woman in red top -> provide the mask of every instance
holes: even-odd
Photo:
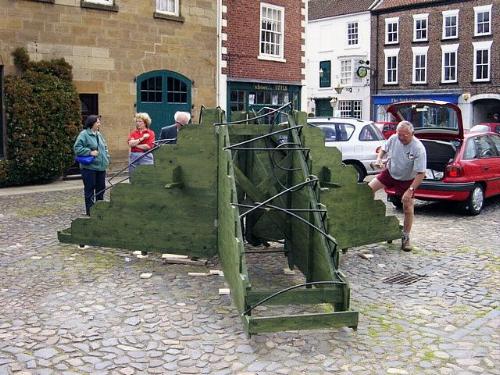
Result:
[[[129,134],[128,140],[128,144],[130,148],[129,161],[129,176],[131,176],[133,171],[137,165],[150,165],[154,164],[153,153],[145,153],[149,150],[154,147],[155,133],[149,129],[152,121],[150,117],[147,113],[137,113],[135,116],[136,129]]]

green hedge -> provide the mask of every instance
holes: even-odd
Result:
[[[13,53],[15,62],[20,74],[7,76],[5,80],[5,98],[7,137],[7,158],[0,161],[0,186],[8,186],[50,182],[60,177],[63,173],[73,162],[73,156],[72,147],[74,140],[80,129],[80,103],[78,94],[72,82],[72,67],[62,59],[37,62],[30,62],[25,49],[18,49]]]

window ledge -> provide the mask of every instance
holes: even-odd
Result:
[[[417,44],[427,43],[429,42],[428,39],[423,39],[421,40],[412,40],[412,43]]]
[[[455,37],[453,37],[441,38],[441,42],[445,42],[457,40],[460,38],[457,36]]]
[[[441,84],[444,85],[455,85],[459,82],[457,81],[441,81]]]
[[[179,22],[183,23],[185,21],[184,17],[167,14],[159,12],[154,12],[153,17],[157,19],[161,19],[168,20],[172,21]]]
[[[412,82],[411,85],[414,86],[426,86],[429,84],[426,82]]]
[[[491,80],[489,79],[485,79],[487,80],[474,80],[470,83],[475,84],[491,83]]]
[[[55,0],[30,0],[36,2],[47,3],[54,4],[55,2]]]
[[[389,82],[385,82],[384,85],[389,86],[395,86],[399,84],[398,82],[393,82],[395,83]]]
[[[490,33],[476,34],[472,36],[475,38],[488,37],[492,35],[491,31]]]
[[[114,12],[118,12],[119,8],[116,4],[110,5],[95,3],[89,1],[83,0],[81,0],[80,6],[83,8],[101,10]]]
[[[400,43],[398,42],[385,42],[386,47],[387,46],[392,46],[397,45]]]
[[[263,55],[260,55],[256,57],[260,60],[274,61],[277,62],[286,63],[286,59],[280,57],[276,57]]]

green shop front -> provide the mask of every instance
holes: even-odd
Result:
[[[291,101],[293,109],[300,109],[300,98],[301,86],[288,84],[276,83],[246,82],[228,82],[227,111],[227,115],[228,121],[231,121],[231,113],[237,111],[243,111],[261,113],[263,108],[278,108]]]

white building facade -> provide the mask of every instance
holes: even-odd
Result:
[[[309,19],[306,31],[306,71],[307,93],[307,110],[310,116],[323,116],[352,117],[369,120],[371,116],[370,87],[370,23],[370,12],[367,10],[363,12],[333,16],[327,18]]]

